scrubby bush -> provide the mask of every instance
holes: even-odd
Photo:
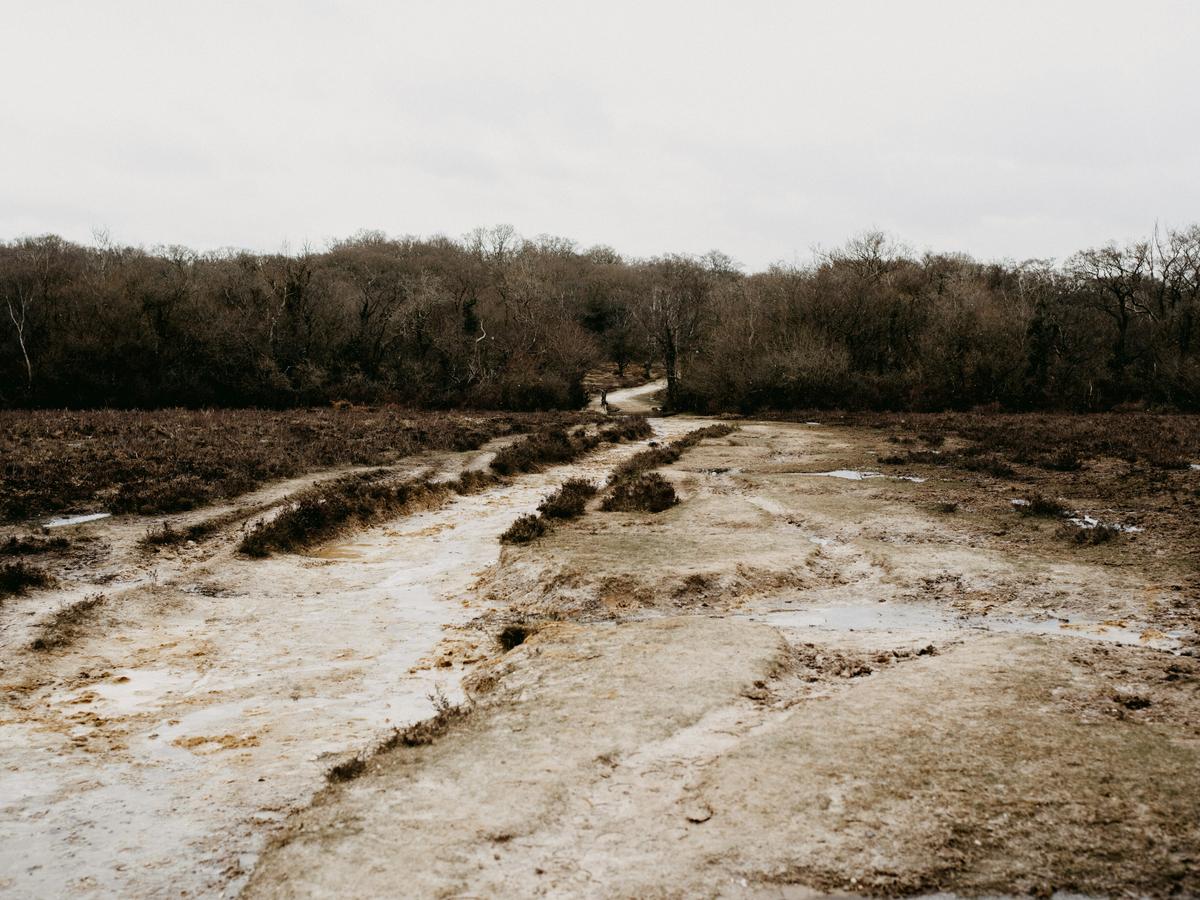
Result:
[[[641,416],[631,416],[623,418],[616,422],[606,425],[600,429],[600,435],[603,440],[613,443],[646,439],[653,436],[653,430],[647,419]]]
[[[646,472],[622,479],[615,484],[602,503],[601,508],[606,511],[639,511],[655,513],[666,510],[678,502],[677,496],[670,482],[657,472]]]
[[[1021,515],[1031,517],[1056,518],[1065,515],[1068,511],[1058,500],[1036,493],[1025,499],[1025,502],[1016,506]]]
[[[186,509],[238,496],[268,481],[344,465],[384,465],[425,450],[469,450],[497,437],[580,420],[580,414],[484,414],[466,415],[415,412],[397,407],[271,411],[256,410],[62,411],[0,411],[0,518],[12,520],[67,511],[104,509],[113,512],[158,513]]]
[[[506,544],[521,544],[530,542],[544,535],[547,531],[546,522],[540,517],[533,514],[519,516],[500,537],[500,542]]]
[[[386,480],[386,473],[368,472],[349,476],[315,486],[301,493],[275,519],[258,524],[247,533],[239,545],[239,552],[252,557],[264,557],[275,551],[292,551],[308,548],[331,538],[351,527],[364,527],[420,509],[428,509],[442,502],[451,492],[449,483],[431,481],[427,478],[416,478],[398,482]]]
[[[479,493],[500,483],[502,479],[495,474],[478,470],[469,470],[463,472],[455,479],[451,483],[453,490],[460,495],[467,495]]]
[[[33,588],[42,588],[51,586],[54,582],[53,578],[42,569],[18,561],[17,562],[0,565],[0,597],[22,594]]]
[[[64,552],[70,548],[71,543],[68,539],[61,537],[46,538],[10,536],[8,540],[0,544],[0,556],[13,556],[36,555],[57,552]]]
[[[544,500],[538,507],[539,512],[546,518],[570,519],[580,517],[585,509],[587,501],[597,493],[597,487],[586,479],[574,478],[568,480],[556,491]]]

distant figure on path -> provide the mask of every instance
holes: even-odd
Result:
[[[607,399],[607,388],[602,386],[601,393],[601,400],[600,398],[601,405],[605,414],[609,414],[609,407]]]

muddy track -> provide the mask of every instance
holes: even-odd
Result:
[[[836,476],[865,457],[852,432],[747,422],[737,434],[705,442],[664,470],[684,502],[660,515],[594,512],[531,544],[502,550],[496,536],[569,476],[598,480],[640,446],[630,443],[353,536],[310,553],[252,561],[235,556],[236,528],[197,546],[141,558],[133,545],[149,523],[122,519],[85,526],[115,548],[108,564],[119,584],[66,647],[36,654],[27,649],[29,610],[65,600],[43,593],[6,611],[0,841],[0,890],[18,896],[234,895],[275,896],[341,895],[762,896],[961,890],[964,894],[1050,891],[1169,893],[1200,846],[1193,799],[1200,681],[1181,649],[1195,637],[1169,584],[1044,543],[1013,545],[985,514],[931,515],[919,480]],[[373,756],[360,779],[326,787],[326,770],[435,710],[431,695],[459,701],[470,683],[476,707],[433,744]],[[487,463],[480,452],[410,460],[410,470],[454,471]],[[507,654],[494,641],[500,627],[517,619],[532,624],[532,638]],[[660,384],[611,393],[612,405],[646,410]],[[244,504],[245,518],[274,507],[286,493],[279,485]],[[657,438],[677,437],[702,421],[653,419]],[[1126,862],[1115,868],[1094,847],[1114,847]],[[1142,832],[1158,835],[1153,852],[1133,846]]]
[[[456,698],[460,669],[433,658],[448,629],[481,614],[471,585],[499,556],[498,534],[568,476],[602,479],[614,464],[640,448],[632,444],[603,449],[578,463],[515,479],[509,484],[351,537],[312,554],[253,561],[234,556],[236,530],[199,546],[144,559],[131,549],[151,522],[120,519],[87,525],[97,539],[126,550],[129,563],[104,590],[106,599],[71,645],[42,653],[27,650],[35,601],[45,610],[71,601],[81,588],[62,596],[42,595],[6,613],[4,688],[6,703],[0,718],[0,794],[5,798],[0,835],[0,890],[26,896],[116,896],[236,894],[265,838],[290,812],[306,804],[332,762],[373,744],[386,730],[429,716],[435,690]],[[276,486],[244,504],[255,515],[300,484]],[[670,437],[689,428],[685,419],[655,422],[657,436]],[[480,453],[436,461],[453,468],[480,464]],[[461,654],[474,660],[497,652],[487,643]],[[428,468],[433,459],[414,459],[413,470]]]
[[[684,502],[660,514],[596,514],[505,554],[478,587],[488,603],[474,629],[518,618],[535,625],[533,635],[507,655],[480,661],[469,676],[474,705],[432,743],[398,746],[370,758],[356,779],[330,786],[285,826],[246,888],[249,897],[359,896],[790,897],[956,893],[963,895],[1188,895],[1200,890],[1194,860],[1200,857],[1200,676],[1194,660],[1195,627],[1168,568],[1150,575],[1129,564],[1136,555],[1090,556],[1032,528],[1010,536],[1012,511],[965,482],[950,487],[971,497],[970,509],[948,517],[925,498],[940,486],[908,478],[853,478],[870,460],[869,434],[800,425],[745,423],[737,434],[703,443],[665,471]]]

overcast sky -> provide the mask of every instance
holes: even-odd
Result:
[[[523,235],[555,234],[637,255],[722,248],[750,269],[801,258],[869,227],[885,228],[913,247],[966,251],[983,258],[1048,256],[1200,218],[1200,3],[1087,0],[896,2],[427,2],[68,2],[1,0],[0,238],[52,231],[85,242],[101,227],[120,243],[292,249],[371,228],[394,234],[462,234],[477,225],[512,223]]]

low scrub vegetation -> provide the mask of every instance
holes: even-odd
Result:
[[[632,417],[603,427],[594,433],[588,431],[585,426],[570,430],[560,427],[541,429],[499,450],[490,464],[495,472],[506,475],[538,471],[549,465],[557,465],[573,461],[604,443],[616,443],[647,438],[654,432],[644,417]]]
[[[24,537],[10,536],[8,540],[0,544],[0,556],[25,556],[64,552],[70,549],[71,543],[68,539],[61,537],[44,538],[34,536]]]
[[[1021,515],[1029,517],[1054,518],[1066,515],[1069,511],[1056,499],[1048,497],[1041,494],[1036,493],[1015,506]]]
[[[666,510],[677,503],[678,499],[673,487],[662,475],[656,472],[643,472],[621,479],[615,483],[602,502],[601,509],[608,511],[638,511],[656,513]]]
[[[686,450],[696,445],[705,439],[725,436],[733,432],[737,427],[724,422],[696,429],[667,444],[653,447],[636,454],[616,467],[609,481],[613,483],[643,472],[676,462]]]
[[[470,702],[458,704],[452,703],[439,689],[429,697],[433,704],[435,712],[433,716],[403,728],[396,729],[374,747],[338,763],[327,770],[326,777],[331,784],[350,781],[366,773],[371,762],[379,755],[403,748],[426,746],[446,734],[454,725],[467,719],[476,708]]]
[[[597,492],[597,487],[586,479],[574,478],[566,481],[560,488],[544,499],[538,508],[538,513],[520,516],[500,537],[500,542],[506,544],[517,544],[528,543],[546,534],[554,520],[569,520],[583,515],[587,503]]]
[[[571,519],[579,517],[584,513],[587,502],[597,493],[597,487],[587,479],[573,478],[564,482],[562,486],[539,505],[538,510],[544,517],[554,519]]]
[[[541,516],[534,514],[529,514],[518,517],[499,538],[500,542],[504,544],[519,544],[528,543],[544,535],[548,530],[546,522]]]
[[[351,528],[366,527],[404,514],[438,505],[450,495],[453,486],[447,482],[434,482],[426,478],[415,478],[397,482],[388,479],[386,473],[366,472],[316,485],[300,494],[276,517],[253,527],[239,544],[240,553],[253,557],[264,557],[275,551],[293,551],[305,549],[326,541]]]
[[[676,504],[678,500],[673,487],[664,477],[651,470],[677,461],[686,450],[697,445],[704,439],[722,437],[732,433],[737,427],[724,422],[696,429],[665,445],[655,446],[634,455],[617,467],[609,478],[610,488],[601,505],[601,509],[607,511],[635,511],[660,512]]]
[[[24,593],[31,589],[48,587],[54,584],[54,579],[42,569],[19,561],[0,565],[0,598]]]
[[[175,528],[169,522],[164,522],[156,529],[149,530],[139,543],[144,547],[149,548],[172,546],[205,540],[219,530],[225,522],[225,517],[218,517],[180,528]]]
[[[503,482],[502,478],[494,473],[477,470],[469,470],[462,473],[450,483],[453,490],[460,495],[469,495],[479,493]]]
[[[181,511],[243,494],[267,482],[339,466],[385,465],[423,450],[474,450],[491,438],[579,420],[578,414],[460,414],[422,413],[396,407],[315,409],[280,412],[245,410],[136,412],[109,410],[84,412],[0,411],[0,519],[14,521],[47,514],[102,509],[116,513],[160,513]]]
[[[647,439],[653,436],[653,430],[647,419],[642,416],[628,416],[610,424],[606,424],[600,430],[601,439],[608,442],[615,443]]]
[[[518,440],[498,451],[489,466],[502,476],[542,470],[546,466],[570,462],[597,446],[599,442],[595,436],[589,436],[584,429],[569,430],[562,428],[553,428],[540,431]]]

